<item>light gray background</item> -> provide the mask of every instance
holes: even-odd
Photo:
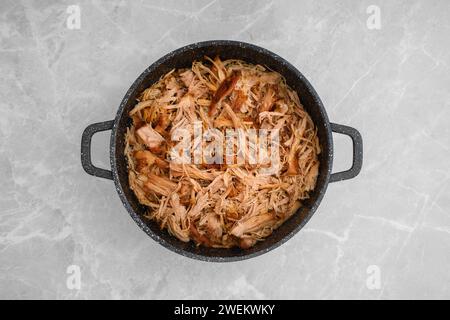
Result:
[[[388,298],[450,298],[450,186],[449,182],[450,58],[450,1],[440,1],[217,1],[71,1],[67,2],[2,0],[0,6],[0,211],[0,298],[7,298],[305,298]],[[295,65],[311,82],[321,96],[331,121],[353,126],[361,131],[364,141],[364,169],[356,179],[330,185],[320,208],[304,229],[281,247],[267,254],[247,261],[223,264],[206,263],[179,256],[158,245],[136,226],[123,207],[111,182],[86,175],[80,165],[80,142],[82,130],[90,123],[112,119],[125,92],[140,72],[161,56],[183,45],[208,39],[233,39],[254,43],[277,53]],[[351,161],[351,146],[348,139],[336,136],[335,170],[346,169]],[[93,148],[96,164],[108,167],[108,133],[95,136]],[[81,30],[70,30],[66,28],[67,5],[78,4],[81,8]],[[373,3],[381,8],[382,30],[368,30],[366,9]],[[81,266],[81,290],[69,290],[66,285],[67,267],[73,264]],[[370,290],[367,286],[367,268],[373,264],[381,271],[381,289]]]

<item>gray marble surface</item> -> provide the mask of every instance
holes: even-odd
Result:
[[[0,193],[0,298],[82,299],[87,298],[191,298],[196,299],[225,298],[288,298],[337,299],[450,298],[450,189],[449,174],[450,140],[449,124],[450,116],[450,1],[405,1],[255,1],[28,1],[2,0],[0,4]],[[254,43],[277,53],[291,62],[310,80],[320,95],[332,121],[353,126],[362,132],[365,145],[363,170],[356,179],[330,185],[320,208],[304,229],[280,248],[248,261],[224,264],[205,263],[176,255],[154,242],[135,225],[121,204],[112,182],[88,176],[80,166],[80,140],[82,130],[90,123],[112,119],[124,94],[138,74],[162,55],[185,44],[208,39],[233,39]],[[352,160],[349,139],[336,136],[335,170],[345,169]],[[96,164],[108,168],[108,133],[95,136],[93,150]],[[80,7],[80,30],[69,20],[74,11],[71,5]],[[371,28],[376,13],[370,5],[380,8],[380,29]]]

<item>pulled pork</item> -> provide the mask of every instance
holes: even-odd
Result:
[[[193,241],[201,246],[229,248],[237,246],[246,249],[263,240],[300,208],[303,201],[315,187],[319,169],[318,155],[321,151],[316,127],[304,109],[296,92],[289,87],[282,76],[259,65],[252,65],[239,60],[221,61],[219,57],[212,59],[205,57],[205,61],[195,61],[190,69],[173,70],[142,92],[135,107],[129,113],[132,123],[125,136],[125,155],[128,161],[130,186],[140,203],[148,207],[146,218],[156,221],[161,227],[183,242]],[[277,172],[267,175],[260,174],[261,165],[247,162],[232,164],[217,163],[211,164],[177,163],[171,160],[170,149],[177,143],[170,138],[174,130],[184,127],[194,138],[193,125],[200,122],[203,129],[215,129],[223,133],[228,129],[250,130],[255,129],[279,129],[280,165]],[[208,142],[195,140],[190,149],[192,156],[200,143],[204,148]]]

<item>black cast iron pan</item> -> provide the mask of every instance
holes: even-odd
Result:
[[[265,253],[277,247],[289,239],[303,227],[315,212],[323,197],[329,183],[353,178],[360,172],[362,165],[362,138],[357,130],[347,126],[330,123],[323,105],[318,95],[306,78],[293,66],[281,57],[267,50],[248,43],[221,40],[196,43],[178,49],[166,55],[147,68],[135,81],[127,92],[120,105],[114,120],[91,124],[83,132],[81,144],[81,160],[84,170],[89,174],[99,177],[114,180],[116,189],[126,209],[134,220],[149,236],[168,249],[187,257],[208,261],[217,261],[221,262],[243,260]],[[298,94],[305,109],[309,114],[317,127],[322,150],[320,157],[320,168],[316,187],[311,196],[296,213],[276,230],[268,238],[249,249],[245,250],[237,248],[229,249],[222,249],[197,247],[191,242],[185,243],[168,234],[166,230],[161,230],[156,223],[144,221],[141,217],[145,209],[138,201],[129,186],[126,160],[123,154],[124,150],[124,137],[127,127],[131,124],[127,113],[133,108],[140,93],[173,68],[190,68],[193,61],[203,59],[204,55],[212,57],[219,55],[223,60],[232,58],[243,60],[250,63],[264,65],[284,76],[287,82]],[[333,160],[333,139],[332,132],[348,135],[353,140],[353,164],[349,170],[335,173],[331,173]],[[90,148],[92,136],[97,132],[111,130],[110,149],[111,170],[103,169],[96,167],[92,164]]]

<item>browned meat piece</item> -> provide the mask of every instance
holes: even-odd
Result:
[[[138,172],[142,172],[142,170],[154,164],[163,169],[165,169],[169,168],[169,163],[166,161],[156,156],[151,152],[146,150],[142,150],[134,152],[134,157],[137,161],[137,165],[136,169]]]
[[[155,130],[163,136],[169,135],[168,134],[166,131],[167,128],[170,124],[170,120],[167,114],[168,113],[162,113],[159,118],[157,125],[155,128]]]
[[[253,246],[256,242],[256,240],[252,238],[248,237],[249,238],[241,238],[239,244],[239,246],[243,249],[247,249]]]
[[[221,100],[227,96],[232,92],[240,77],[240,73],[236,72],[234,72],[222,82],[217,90],[214,95],[209,108],[209,116],[213,116],[215,114],[217,105]]]
[[[153,192],[160,195],[168,196],[177,189],[177,184],[171,181],[167,178],[155,175],[156,174],[149,174],[148,176],[148,180],[144,183],[145,191],[152,192]]]
[[[193,222],[191,222],[190,227],[190,236],[198,243],[196,244],[201,244],[207,246],[211,246],[212,243],[211,242],[207,237],[199,232],[195,226]]]
[[[275,92],[272,87],[273,86],[269,86],[268,85],[267,90],[263,98],[259,111],[260,112],[270,111],[276,99],[275,96]]]
[[[247,95],[241,90],[237,90],[236,93],[235,99],[233,101],[232,108],[234,112],[240,111],[241,106],[247,101]]]
[[[258,230],[259,229],[267,225],[269,225],[273,223],[274,217],[269,213],[265,213],[267,214],[263,214],[251,217],[243,221],[238,221],[236,224],[232,229],[230,233],[235,236],[238,237],[242,237],[243,234]]]
[[[149,125],[145,125],[138,129],[136,131],[137,136],[145,143],[150,150],[159,148],[161,145],[165,140],[162,136]]]

